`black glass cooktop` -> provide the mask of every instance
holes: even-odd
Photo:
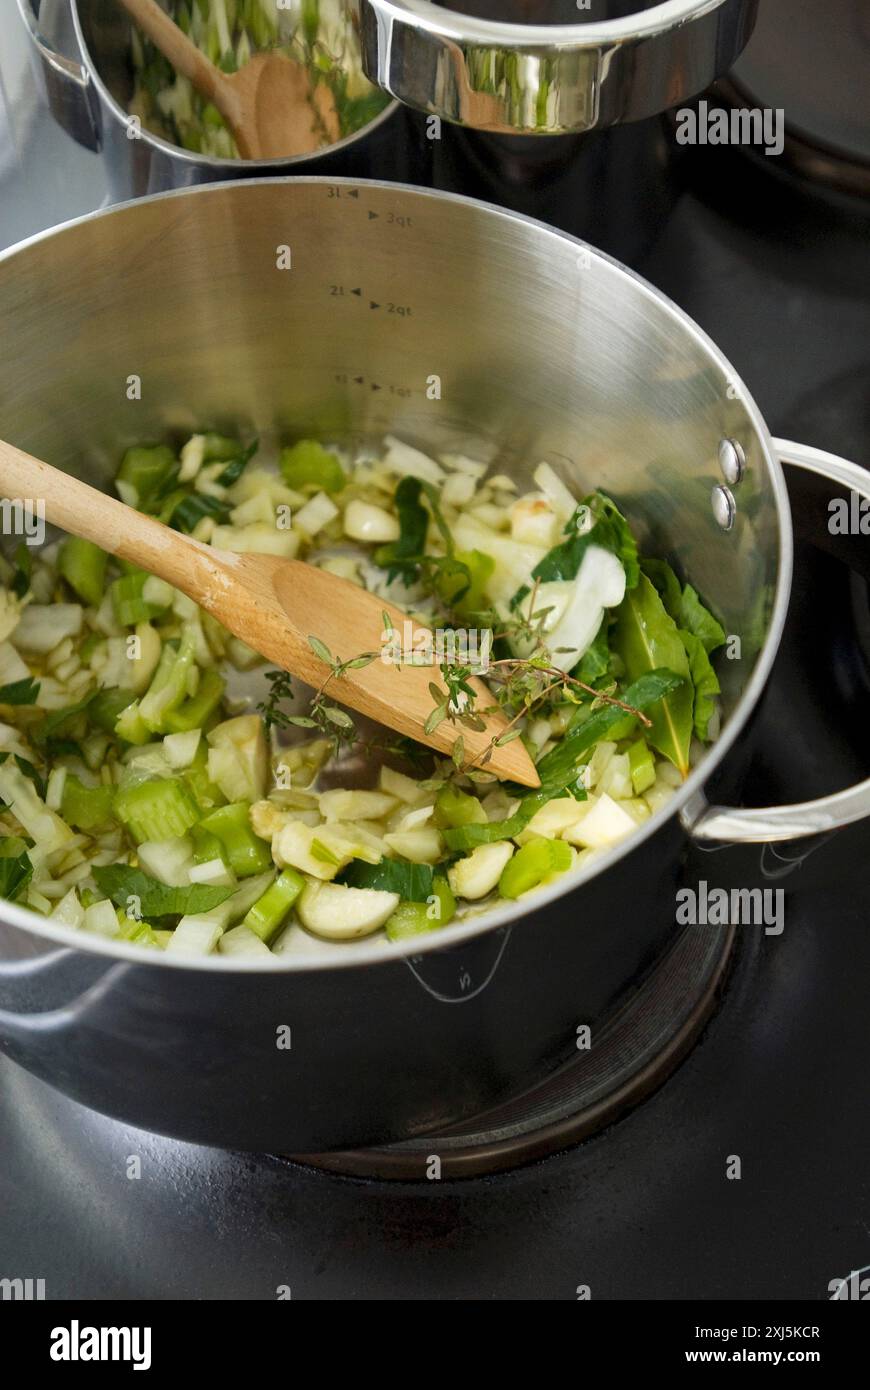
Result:
[[[723,849],[709,859],[748,886],[781,886],[787,893],[786,928],[778,938],[744,929],[719,1008],[687,1057],[664,1085],[623,1119],[576,1147],[508,1173],[456,1182],[389,1183],[336,1177],[276,1156],[240,1156],[166,1141],[87,1112],[4,1061],[0,1066],[0,1272],[45,1279],[47,1299],[274,1299],[282,1286],[296,1299],[574,1299],[583,1284],[595,1299],[829,1299],[834,1282],[870,1264],[870,1203],[865,1172],[870,1123],[867,1101],[870,859],[867,826],[856,825],[823,842],[790,849]],[[752,390],[773,432],[870,462],[870,209],[806,189],[729,149],[677,152],[664,119],[544,155],[451,131],[421,165],[421,178],[509,204],[575,231],[585,231],[659,285],[716,339]],[[818,538],[818,498],[795,481],[792,490],[799,536],[794,596],[785,639],[762,715],[746,802],[799,801],[857,780],[870,766],[870,619],[866,581],[812,541]]]

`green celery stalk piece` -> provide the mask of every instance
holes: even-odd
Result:
[[[155,497],[168,478],[176,464],[176,457],[172,449],[164,445],[151,447],[135,446],[126,451],[118,471],[119,480],[132,484],[136,490],[139,508],[146,507]]]
[[[281,450],[280,467],[285,482],[292,488],[299,489],[308,485],[313,485],[327,493],[336,493],[344,487],[347,480],[338,458],[317,441],[303,440]]]
[[[270,847],[266,842],[255,835],[250,825],[249,813],[250,809],[248,802],[237,802],[217,808],[200,820],[201,829],[215,836],[223,846],[225,860],[239,879],[261,873],[272,866]]]
[[[486,823],[487,816],[479,800],[474,796],[464,792],[448,781],[438,793],[435,803],[434,822],[438,828],[454,827],[474,823]]]
[[[203,673],[196,694],[187,699],[176,709],[170,711],[165,717],[166,730],[170,733],[185,732],[203,728],[222,700],[226,682],[216,669],[210,668]]]
[[[164,643],[158,666],[148,690],[140,701],[139,712],[142,721],[151,732],[166,733],[166,717],[182,704],[186,696],[188,676],[195,662],[196,646],[196,632],[191,624],[184,628],[177,650],[169,643]]]
[[[93,543],[78,537],[70,537],[62,543],[58,555],[58,570],[77,595],[85,603],[98,608],[103,598],[105,573],[108,557],[106,553]]]
[[[541,837],[531,840],[519,848],[502,871],[498,886],[500,896],[511,899],[517,898],[523,893],[537,886],[552,876],[566,871],[571,866],[571,847],[564,841]]]
[[[184,835],[199,819],[199,810],[188,786],[179,779],[153,778],[118,789],[114,797],[114,811],[136,842],[160,841]]]
[[[654,755],[643,738],[634,742],[628,750],[630,774],[635,795],[640,795],[655,783],[656,777],[655,761]]]
[[[64,782],[61,803],[61,813],[64,820],[73,827],[88,832],[111,822],[113,812],[114,788],[107,785],[92,787],[85,786],[74,773],[68,772]]]
[[[301,874],[288,867],[283,870],[262,896],[251,907],[243,919],[243,925],[248,927],[267,944],[273,937],[285,919],[291,908],[305,887],[305,880]]]

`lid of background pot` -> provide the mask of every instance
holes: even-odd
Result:
[[[368,77],[407,105],[464,125],[503,133],[554,134],[586,131],[655,115],[694,95],[728,71],[752,32],[758,0],[519,0],[450,0],[442,5],[429,0],[360,0],[363,61]]]

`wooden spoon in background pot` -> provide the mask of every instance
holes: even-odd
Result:
[[[0,496],[39,500],[49,522],[149,571],[177,587],[259,653],[316,689],[329,679],[331,667],[314,653],[308,640],[311,635],[323,642],[334,657],[345,662],[365,652],[383,652],[384,612],[388,613],[406,652],[407,614],[361,587],[307,563],[266,554],[217,550],[175,530],[0,440]],[[448,756],[459,735],[463,736],[465,765],[484,764],[497,777],[532,787],[541,785],[534,765],[518,737],[498,748],[491,741],[506,731],[507,718],[500,710],[484,715],[486,729],[476,731],[445,719],[430,733],[425,726],[435,707],[429,684],[442,676],[437,665],[398,665],[392,661],[378,659],[329,682],[329,693],[338,701],[403,734]],[[493,709],[493,698],[479,680],[472,680],[478,712]],[[427,629],[412,624],[412,650],[421,650],[419,639]]]
[[[174,68],[188,78],[199,93],[212,102],[228,124],[243,159],[265,160],[311,153],[340,138],[340,125],[332,94],[324,82],[312,87],[306,68],[278,52],[258,52],[236,72],[228,75],[216,67],[171,20],[156,0],[119,0],[138,26],[172,64]]]

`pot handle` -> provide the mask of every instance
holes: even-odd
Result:
[[[696,841],[730,843],[789,841],[831,831],[870,816],[870,778],[850,788],[810,802],[767,808],[732,808],[708,805],[701,792],[687,802],[680,815],[683,826]],[[805,469],[857,494],[870,502],[870,474],[862,468],[835,455],[790,441],[774,439],[774,447],[782,463]]]
[[[97,102],[88,70],[81,62],[58,53],[41,31],[34,0],[18,0],[18,6],[33,46],[32,56],[35,69],[42,82],[48,104],[58,123],[81,145],[93,152],[100,152],[101,145]]]

